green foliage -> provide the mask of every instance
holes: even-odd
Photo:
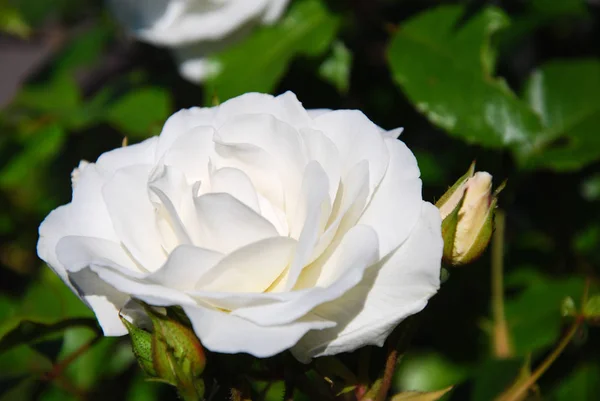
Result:
[[[424,312],[410,349],[400,361],[391,392],[435,391],[454,386],[442,399],[452,401],[491,401],[516,379],[539,366],[561,338],[566,324],[585,320],[575,339],[538,382],[540,397],[551,401],[595,401],[600,393],[598,275],[600,271],[600,174],[600,61],[597,50],[598,5],[584,0],[530,0],[504,9],[494,6],[511,2],[458,2],[438,7],[439,2],[362,1],[294,0],[279,22],[257,28],[231,46],[209,56],[218,73],[200,87],[182,80],[168,50],[133,43],[115,24],[104,0],[0,0],[0,32],[19,38],[6,40],[17,69],[29,70],[17,78],[2,64],[6,80],[21,85],[0,110],[0,401],[92,401],[109,398],[127,401],[175,401],[177,393],[159,383],[146,381],[140,373],[128,339],[98,338],[94,315],[63,281],[38,261],[35,248],[39,223],[50,210],[71,200],[69,174],[81,159],[93,161],[104,151],[120,146],[123,136],[136,143],[160,132],[163,123],[177,108],[211,104],[250,91],[277,93],[292,89],[307,108],[358,108],[382,128],[406,127],[402,137],[417,158],[424,186],[423,198],[434,203],[474,159],[499,182],[509,177],[509,184],[498,201],[507,214],[505,312],[514,355],[504,361],[491,355],[489,265],[484,256],[477,264],[453,270]],[[341,366],[327,361],[304,366],[318,391],[343,390],[349,398],[360,389],[356,379],[374,378],[383,365],[382,350],[374,346],[368,362],[360,352],[341,356]],[[256,400],[282,401],[286,386],[280,375],[269,382],[246,378]],[[42,43],[47,60],[31,71],[13,55],[39,55]],[[271,363],[279,374],[281,360],[252,361],[259,374]],[[221,359],[222,369],[235,371],[241,355]],[[302,388],[295,388],[295,400],[316,399]],[[215,372],[214,354],[207,353],[207,375]],[[332,382],[318,381],[313,367],[319,367]],[[581,303],[586,277],[591,283],[588,299]],[[212,401],[225,399],[227,388],[219,388]],[[0,48],[0,60],[6,60],[4,47]]]
[[[545,276],[533,270],[520,269],[507,278],[507,285],[514,288],[525,287],[521,292],[506,301],[506,314],[510,332],[517,355],[524,356],[530,353],[552,345],[556,342],[560,334],[562,322],[561,307],[565,298],[570,297],[578,300],[583,292],[584,283],[580,277],[552,278]]]
[[[525,97],[531,108],[539,115],[544,128],[536,137],[536,151],[525,160],[527,167],[548,167],[557,170],[574,170],[600,159],[600,137],[597,130],[600,125],[600,59],[589,59],[570,61],[555,61],[546,64],[532,74],[525,88]]]
[[[160,133],[160,129],[171,112],[170,97],[168,92],[161,88],[156,88],[148,87],[138,89],[125,95],[112,104],[106,111],[106,119],[124,133],[134,139],[143,139]]]
[[[340,93],[344,94],[348,91],[351,68],[352,60],[352,55],[343,43],[338,41],[338,42],[333,43],[331,53],[321,65],[319,69],[319,75],[325,80],[333,84]]]
[[[417,16],[405,23],[399,28],[390,45],[389,52],[390,65],[395,79],[418,109],[434,123],[466,141],[492,147],[512,146],[516,145],[528,148],[532,139],[541,127],[534,113],[515,97],[503,81],[493,77],[496,54],[490,43],[490,36],[495,32],[508,26],[508,18],[500,9],[488,8],[468,22],[459,31],[454,29],[464,10],[459,6],[448,6],[434,9]]]
[[[493,34],[509,26],[509,18],[498,9],[490,7],[483,10],[457,30],[456,26],[464,8],[457,6],[437,7],[414,17],[399,28],[390,45],[389,52],[390,65],[395,79],[419,111],[425,114],[430,121],[467,142],[494,148],[502,147],[512,149],[519,164],[525,168],[549,168],[560,171],[575,170],[600,159],[600,145],[596,129],[600,122],[600,60],[592,59],[549,62],[531,75],[525,87],[524,99],[518,98],[503,79],[494,75],[497,51],[493,43]],[[560,13],[548,9],[538,1],[536,6],[550,13]],[[561,3],[561,7],[574,11],[574,5]]]
[[[217,55],[213,60],[219,72],[206,86],[205,102],[210,105],[214,96],[223,101],[246,92],[271,92],[286,70],[290,61],[297,56],[316,56],[325,52],[334,38],[339,26],[339,20],[327,10],[320,1],[312,0],[301,0],[295,4],[281,21],[273,26],[260,29],[244,41]]]

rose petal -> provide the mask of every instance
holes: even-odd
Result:
[[[264,150],[272,161],[274,170],[279,175],[283,190],[285,211],[289,216],[293,216],[302,180],[302,173],[307,163],[301,136],[293,127],[269,114],[245,114],[231,118],[218,129],[219,142],[225,144],[249,144]]]
[[[320,234],[323,230],[328,218],[330,211],[330,201],[328,195],[329,185],[327,176],[318,162],[312,161],[306,167],[302,184],[299,203],[296,209],[296,215],[291,226],[291,236],[298,239],[298,246],[285,281],[285,290],[288,291],[293,288],[304,267],[309,261],[312,256]]]
[[[228,193],[252,209],[259,214],[261,214],[258,197],[251,180],[242,170],[227,167],[216,170],[211,176],[210,185],[210,191],[218,193]]]
[[[70,279],[77,292],[94,312],[102,329],[105,336],[121,336],[127,334],[127,330],[119,318],[119,312],[127,303],[131,298],[127,295],[117,290],[107,284],[98,277],[97,274],[86,268],[70,274]]]
[[[119,240],[112,225],[109,214],[101,194],[101,188],[106,181],[108,174],[93,164],[89,164],[80,171],[77,186],[73,191],[73,199],[71,203],[60,207],[51,212],[40,225],[39,230],[40,237],[37,246],[38,255],[54,269],[64,281],[68,283],[66,272],[56,256],[56,246],[61,238],[70,235],[77,235],[101,238],[118,242]]]
[[[151,166],[145,165],[135,165],[118,170],[112,178],[104,186],[102,192],[115,230],[121,241],[136,261],[148,271],[155,271],[165,262],[166,256],[161,246],[161,238],[157,229],[154,208],[149,199],[147,184]]]
[[[386,172],[389,160],[389,154],[379,127],[370,121],[362,112],[355,110],[338,110],[322,114],[314,119],[317,128],[330,138],[337,148],[341,159],[342,176],[346,176],[351,168],[364,159],[369,162],[370,183],[370,194],[374,191]]]
[[[206,348],[214,352],[229,353],[248,353],[260,358],[270,357],[288,349],[292,346],[310,330],[320,330],[335,326],[334,322],[327,321],[314,317],[309,317],[286,325],[278,326],[262,327],[234,315],[200,306],[188,306],[184,305],[183,309],[190,320],[196,334]]]
[[[189,245],[181,245],[173,250],[165,264],[156,271],[148,276],[147,280],[158,284],[167,287],[182,291],[189,291],[194,289],[201,277],[218,263],[224,256],[222,253]]]
[[[322,264],[322,271],[328,273],[323,275],[316,287],[294,292],[294,297],[290,301],[277,303],[265,306],[242,308],[235,310],[232,315],[238,316],[264,326],[287,324],[303,316],[318,305],[338,298],[361,281],[364,270],[378,260],[378,241],[376,233],[369,227],[363,226],[355,226],[348,232],[335,252],[328,259],[315,262]]]
[[[200,231],[195,234],[195,238],[199,238],[199,246],[227,254],[246,245],[266,238],[278,236],[278,232],[272,224],[247,206],[229,194],[221,193],[209,193],[195,198],[196,214],[199,223]]]
[[[424,308],[428,299],[439,289],[439,280],[443,242],[441,236],[441,221],[438,210],[433,205],[423,202],[419,220],[406,242],[398,249],[378,264],[369,268],[360,284],[339,298],[315,308],[314,313],[327,319],[333,319],[339,323],[336,328],[318,332],[309,332],[292,351],[301,360],[309,358],[352,351],[358,348],[369,344],[381,346],[394,327],[405,318],[418,312]]]
[[[386,174],[358,223],[374,227],[380,239],[380,253],[382,258],[404,241],[408,236],[417,222],[422,201],[420,173],[414,156],[402,141],[386,138],[385,143],[389,150],[390,160]]]
[[[271,115],[277,119],[285,122],[295,128],[310,127],[313,125],[312,120],[294,93],[288,91],[283,94],[276,97],[268,94],[256,93],[247,93],[237,97],[228,100],[219,106],[215,120],[217,121],[217,127],[235,117],[244,114],[267,114]]]
[[[278,277],[290,262],[297,244],[296,240],[286,237],[276,237],[265,239],[240,248],[224,257],[215,267],[200,277],[195,289],[202,291],[225,292],[237,292],[260,293],[266,290]]]
[[[176,18],[172,18],[171,23],[166,26],[153,26],[135,30],[136,35],[143,40],[154,44],[172,46],[203,40],[213,40],[220,39],[230,34],[237,28],[261,14],[269,0],[243,0],[245,1],[221,2],[216,6],[212,4],[208,6],[202,2],[169,2],[169,7],[177,7]],[[134,26],[132,21],[126,21],[127,25]]]
[[[154,157],[158,141],[158,137],[153,137],[139,143],[123,147],[118,148],[102,154],[98,159],[96,163],[97,166],[107,171],[114,172],[122,168],[139,164],[150,164],[154,162]]]
[[[175,152],[179,151],[178,155],[183,156],[187,160],[191,159],[195,152],[203,152],[198,155],[200,159],[198,162],[201,168],[206,168],[205,160],[202,156],[205,151],[204,145],[212,140],[214,129],[213,124],[215,112],[215,108],[204,108],[194,107],[189,109],[183,109],[177,112],[167,119],[156,144],[156,148],[154,159],[156,161],[160,160],[167,152]],[[181,137],[192,132],[197,133],[190,138],[191,144],[184,142],[175,144]],[[174,162],[178,161],[178,157],[174,156],[170,160]],[[182,153],[181,149],[187,151]],[[168,161],[164,163],[171,165]],[[187,170],[179,168],[183,171]]]

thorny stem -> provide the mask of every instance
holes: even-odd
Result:
[[[504,258],[504,243],[505,221],[505,213],[501,210],[497,210],[495,217],[495,229],[492,240],[491,265],[491,280],[493,328],[493,353],[496,358],[509,358],[512,354],[512,348],[510,343],[508,329],[505,317],[504,304],[503,270]]]

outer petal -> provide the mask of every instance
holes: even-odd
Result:
[[[403,142],[386,137],[385,142],[389,150],[390,160],[386,174],[373,196],[358,223],[368,225],[374,228],[380,237],[380,251],[382,258],[404,241],[412,230],[418,219],[422,201],[420,173],[414,156]]]
[[[219,106],[216,116],[216,120],[219,125],[227,121],[233,117],[244,114],[268,114],[296,128],[307,127],[313,126],[312,119],[307,111],[302,107],[302,103],[298,100],[294,93],[288,91],[281,95],[275,97],[271,95],[259,93],[247,93],[226,101]]]
[[[76,188],[73,191],[73,199],[71,203],[60,207],[51,212],[41,224],[39,230],[40,236],[37,247],[38,255],[54,269],[64,281],[68,282],[65,268],[58,260],[56,254],[56,246],[60,239],[66,236],[73,235],[96,237],[118,242],[118,238],[114,230],[105,204],[101,192],[101,188],[106,181],[108,175],[94,164],[89,164],[84,168],[80,170]]]
[[[269,4],[263,17],[263,22],[267,24],[273,23],[280,18],[288,4],[290,0],[270,0]]]
[[[264,327],[255,324],[242,318],[201,306],[182,306],[190,320],[195,332],[205,347],[214,352],[231,353],[247,353],[262,358],[272,356],[288,349],[310,330],[320,330],[335,326],[335,323],[316,318],[306,318],[287,325]]]
[[[318,332],[309,332],[292,351],[298,359],[305,360],[314,357],[352,351],[366,345],[382,345],[386,338],[396,325],[405,318],[422,310],[429,299],[438,290],[443,242],[441,236],[441,220],[438,209],[428,203],[423,203],[418,222],[408,239],[402,246],[378,264],[370,268],[362,282],[342,297],[314,309],[312,312],[327,319],[335,320],[339,325],[335,328]]]
[[[139,164],[150,164],[154,162],[154,155],[158,141],[158,137],[152,137],[142,142],[124,147],[117,148],[101,155],[96,162],[97,166],[107,171],[114,172],[121,168]]]
[[[177,112],[168,118],[157,140],[154,161],[160,160],[167,151],[173,152],[177,150],[180,154],[183,149],[190,153],[197,151],[201,151],[201,156],[207,152],[204,146],[210,143],[214,134],[214,130],[213,125],[215,110],[214,108],[201,108],[196,107],[188,109],[183,109]],[[181,137],[198,127],[202,127],[202,129],[195,130],[195,135],[189,139],[190,142],[182,139],[182,142],[175,143]],[[205,162],[203,158],[200,158],[199,163]],[[177,158],[172,156],[172,161],[175,162]],[[171,165],[171,163],[165,161],[165,163]],[[189,153],[186,159],[190,158]],[[193,146],[191,148],[185,145]]]

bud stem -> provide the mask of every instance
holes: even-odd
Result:
[[[495,217],[495,229],[492,240],[491,265],[491,296],[493,324],[492,343],[493,341],[493,356],[504,359],[512,356],[512,349],[508,329],[505,316],[504,305],[503,264],[504,266],[504,245],[505,215],[504,211],[497,209]]]

